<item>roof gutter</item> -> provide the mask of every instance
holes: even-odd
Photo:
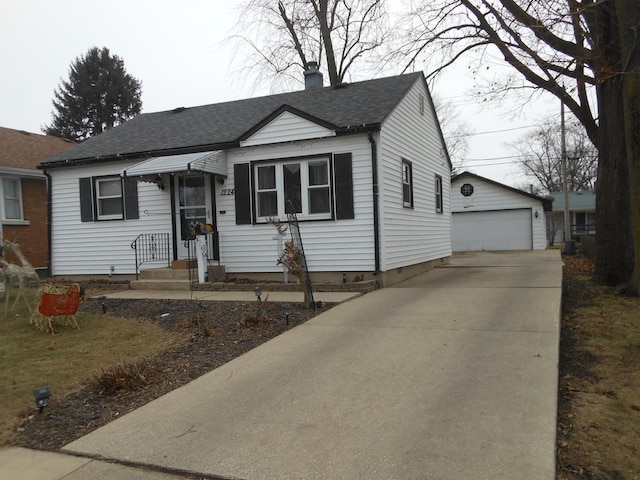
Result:
[[[127,153],[74,159],[57,160],[49,162],[45,162],[39,165],[38,169],[47,169],[85,165],[123,160],[144,159],[154,157],[182,154],[205,152],[209,150],[225,150],[239,147],[239,142],[231,142],[222,144],[204,145],[189,147],[182,147],[163,150],[159,150]]]
[[[45,169],[43,172],[46,179],[47,201],[47,264],[48,266],[47,277],[53,277],[52,266],[52,197],[52,192],[51,177],[48,171]]]
[[[378,275],[380,272],[380,246],[379,223],[379,191],[377,157],[377,145],[372,132],[368,132],[368,137],[371,147],[372,177],[372,189],[373,211],[374,256],[374,262],[375,266],[374,275]]]

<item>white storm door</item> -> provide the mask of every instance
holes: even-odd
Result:
[[[178,259],[184,259],[188,258],[188,250],[185,242],[190,238],[192,238],[191,225],[196,222],[207,224],[212,224],[212,205],[210,175],[182,175],[175,177],[175,192],[176,214],[175,233],[177,241],[177,251]],[[190,255],[194,256],[193,251]]]

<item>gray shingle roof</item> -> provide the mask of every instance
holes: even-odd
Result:
[[[576,192],[568,192],[568,201],[570,210],[574,210],[595,211],[596,196],[594,191],[580,191]],[[560,193],[552,193],[547,196],[554,199],[553,206],[553,211],[559,211],[564,210],[564,195],[561,191]]]
[[[249,99],[140,115],[110,130],[88,139],[71,149],[48,158],[42,165],[44,167],[99,159],[145,157],[179,152],[187,150],[196,151],[228,148],[237,144],[243,135],[283,106],[289,106],[321,121],[336,126],[338,132],[377,127],[400,101],[412,85],[423,76],[421,72],[348,84],[338,87],[325,87],[321,89],[298,91]]]

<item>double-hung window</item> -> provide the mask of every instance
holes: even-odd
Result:
[[[104,177],[85,177],[79,178],[79,195],[81,222],[87,222],[101,220],[112,220],[135,219],[139,218],[138,207],[137,180],[133,178],[122,178],[118,176],[106,176]]]
[[[95,184],[96,194],[97,218],[100,220],[123,219],[122,181],[120,177],[114,178],[101,178],[97,179]]]
[[[296,213],[300,219],[326,219],[331,218],[330,166],[328,157],[300,159],[270,163],[260,163],[255,165],[255,195],[257,219],[263,221],[270,217],[283,217],[289,213]]]
[[[402,159],[402,188],[403,206],[411,209],[414,205],[413,196],[413,185],[412,164],[408,160]]]
[[[12,178],[6,177],[2,179],[3,199],[3,220],[22,220],[23,218],[21,187],[20,178]]]
[[[443,189],[442,178],[440,175],[436,175],[435,180],[435,197],[436,213],[443,213]]]

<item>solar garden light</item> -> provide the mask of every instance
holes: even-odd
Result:
[[[282,311],[286,318],[286,325],[289,325],[289,318],[292,312],[292,305],[287,303],[286,304],[282,304]]]
[[[105,301],[107,297],[103,295],[98,297],[98,300],[100,300],[103,314],[106,314],[107,307],[106,306]]]
[[[257,298],[258,301],[261,301],[261,297],[262,291],[260,287],[259,286],[254,288],[254,293]]]
[[[46,386],[41,388],[37,388],[32,391],[35,398],[35,403],[38,408],[40,413],[42,413],[44,407],[48,405],[48,401],[51,396],[50,390]]]

